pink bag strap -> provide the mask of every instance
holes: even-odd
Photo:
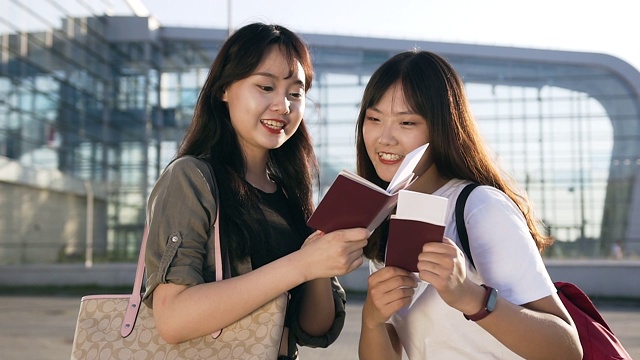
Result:
[[[141,302],[142,294],[142,285],[145,269],[145,252],[148,233],[148,227],[145,223],[145,226],[137,265],[135,278],[133,288],[125,314],[121,328],[121,337],[127,337],[132,332],[138,313]]]
[[[133,289],[125,314],[121,328],[121,336],[124,338],[132,333],[138,314],[141,303],[142,295],[142,287],[145,270],[145,256],[148,233],[148,226],[146,223],[145,226],[138,259]],[[215,245],[214,254],[216,273],[216,281],[221,281],[223,278],[223,272],[221,250],[220,235],[219,231],[220,205],[217,185],[210,164],[205,160],[203,160],[209,167],[213,181],[214,192],[216,200],[216,219],[214,223],[214,229]],[[221,334],[222,328],[211,335],[216,338]]]

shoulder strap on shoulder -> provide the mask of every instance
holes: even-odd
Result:
[[[212,186],[213,194],[216,200],[216,218],[214,224],[215,233],[214,234],[215,242],[214,246],[215,250],[216,281],[221,281],[227,275],[226,277],[230,277],[230,267],[228,255],[225,251],[225,262],[222,261],[222,248],[220,234],[220,198],[216,179],[212,165],[206,159],[198,158],[206,164],[211,174],[212,184],[209,184]],[[223,264],[227,264],[226,265],[223,270]]]
[[[477,183],[470,183],[463,188],[457,199],[455,209],[456,225],[459,238],[464,252],[467,258],[470,262],[472,266],[476,267],[475,266],[470,250],[469,241],[464,218],[464,210],[467,199],[472,190],[481,185]]]

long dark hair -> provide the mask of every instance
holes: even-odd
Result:
[[[312,86],[313,68],[308,47],[297,35],[283,26],[254,23],[240,28],[225,41],[212,64],[207,78],[199,95],[192,122],[185,135],[176,157],[191,155],[208,159],[212,165],[219,189],[221,205],[222,239],[234,239],[226,242],[233,259],[249,256],[249,243],[266,240],[266,221],[257,203],[258,195],[255,189],[245,181],[245,159],[226,105],[222,100],[223,93],[232,83],[249,77],[261,63],[267,50],[274,46],[278,47],[288,64],[292,74],[299,61],[305,73],[305,92]],[[271,178],[279,184],[287,195],[296,223],[304,222],[313,211],[312,189],[313,183],[317,178],[318,166],[310,136],[303,120],[295,133],[281,147],[269,151],[267,170]]]
[[[387,183],[378,176],[366,151],[362,130],[366,110],[376,105],[388,89],[396,84],[400,84],[409,108],[426,119],[430,134],[429,153],[441,176],[447,179],[457,178],[492,186],[504,192],[516,203],[526,219],[530,232],[540,252],[552,242],[540,232],[531,206],[524,192],[518,191],[515,182],[494,164],[485,145],[469,106],[462,80],[450,64],[443,58],[431,52],[414,50],[397,54],[382,64],[374,73],[366,86],[361,104],[356,128],[357,170],[359,174],[379,185],[386,187]],[[364,251],[368,258],[382,260],[384,252],[384,229],[375,232]]]

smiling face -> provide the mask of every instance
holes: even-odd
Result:
[[[227,103],[231,121],[246,156],[263,156],[271,149],[278,148],[294,134],[301,122],[305,108],[305,73],[300,63],[296,60],[293,73],[278,46],[274,45],[267,50],[260,64],[250,76],[232,83],[225,91],[221,99]]]
[[[406,103],[402,90],[401,85],[397,84],[390,87],[384,94],[378,103],[367,109],[362,128],[363,138],[367,153],[372,162],[377,174],[382,180],[389,182],[394,176],[406,154],[429,141],[429,134],[426,119],[412,111]]]

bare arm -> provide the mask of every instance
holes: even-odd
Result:
[[[476,323],[514,352],[527,359],[582,359],[582,350],[576,328],[558,297],[554,294],[522,306],[515,305],[500,297],[493,313]],[[425,245],[419,259],[420,278],[434,286],[443,300],[450,306],[466,314],[473,314],[481,309],[485,291],[480,285],[474,283],[466,277],[466,268],[464,256],[451,240],[445,238],[444,243],[430,243]]]
[[[366,245],[367,232],[364,228],[338,231],[322,236],[312,243],[293,253],[248,273],[229,279],[218,282],[200,284],[190,287],[171,284],[161,284],[155,289],[153,299],[154,315],[159,333],[168,343],[178,343],[214,332],[240,319],[280,294],[307,281],[345,274],[361,265],[362,246]],[[331,298],[328,303],[333,306]]]
[[[401,360],[402,356],[402,348],[397,334],[393,326],[389,324],[383,324],[373,328],[366,327],[363,322],[361,330],[361,335],[359,345],[359,359],[365,360]]]
[[[521,356],[528,359],[582,359],[582,352],[576,330],[570,317],[558,306],[559,298],[555,294],[521,306],[515,305],[500,297],[495,311],[484,319],[476,322],[507,347]]]
[[[335,310],[331,282],[329,278],[320,278],[305,283],[303,291],[303,298],[301,304],[298,321],[300,325],[307,334],[314,336],[319,336],[325,334],[330,328],[335,317]],[[303,248],[321,236],[322,232],[316,232],[309,237],[305,242],[302,247]]]
[[[320,336],[325,334],[332,326],[336,315],[335,308],[332,282],[330,278],[320,278],[310,281],[304,284],[303,295],[298,320],[301,327],[308,335],[315,336]],[[305,242],[302,247],[303,248],[320,238],[323,232],[316,232],[310,236]],[[354,259],[353,269],[361,266],[363,262],[362,256],[360,259]]]

